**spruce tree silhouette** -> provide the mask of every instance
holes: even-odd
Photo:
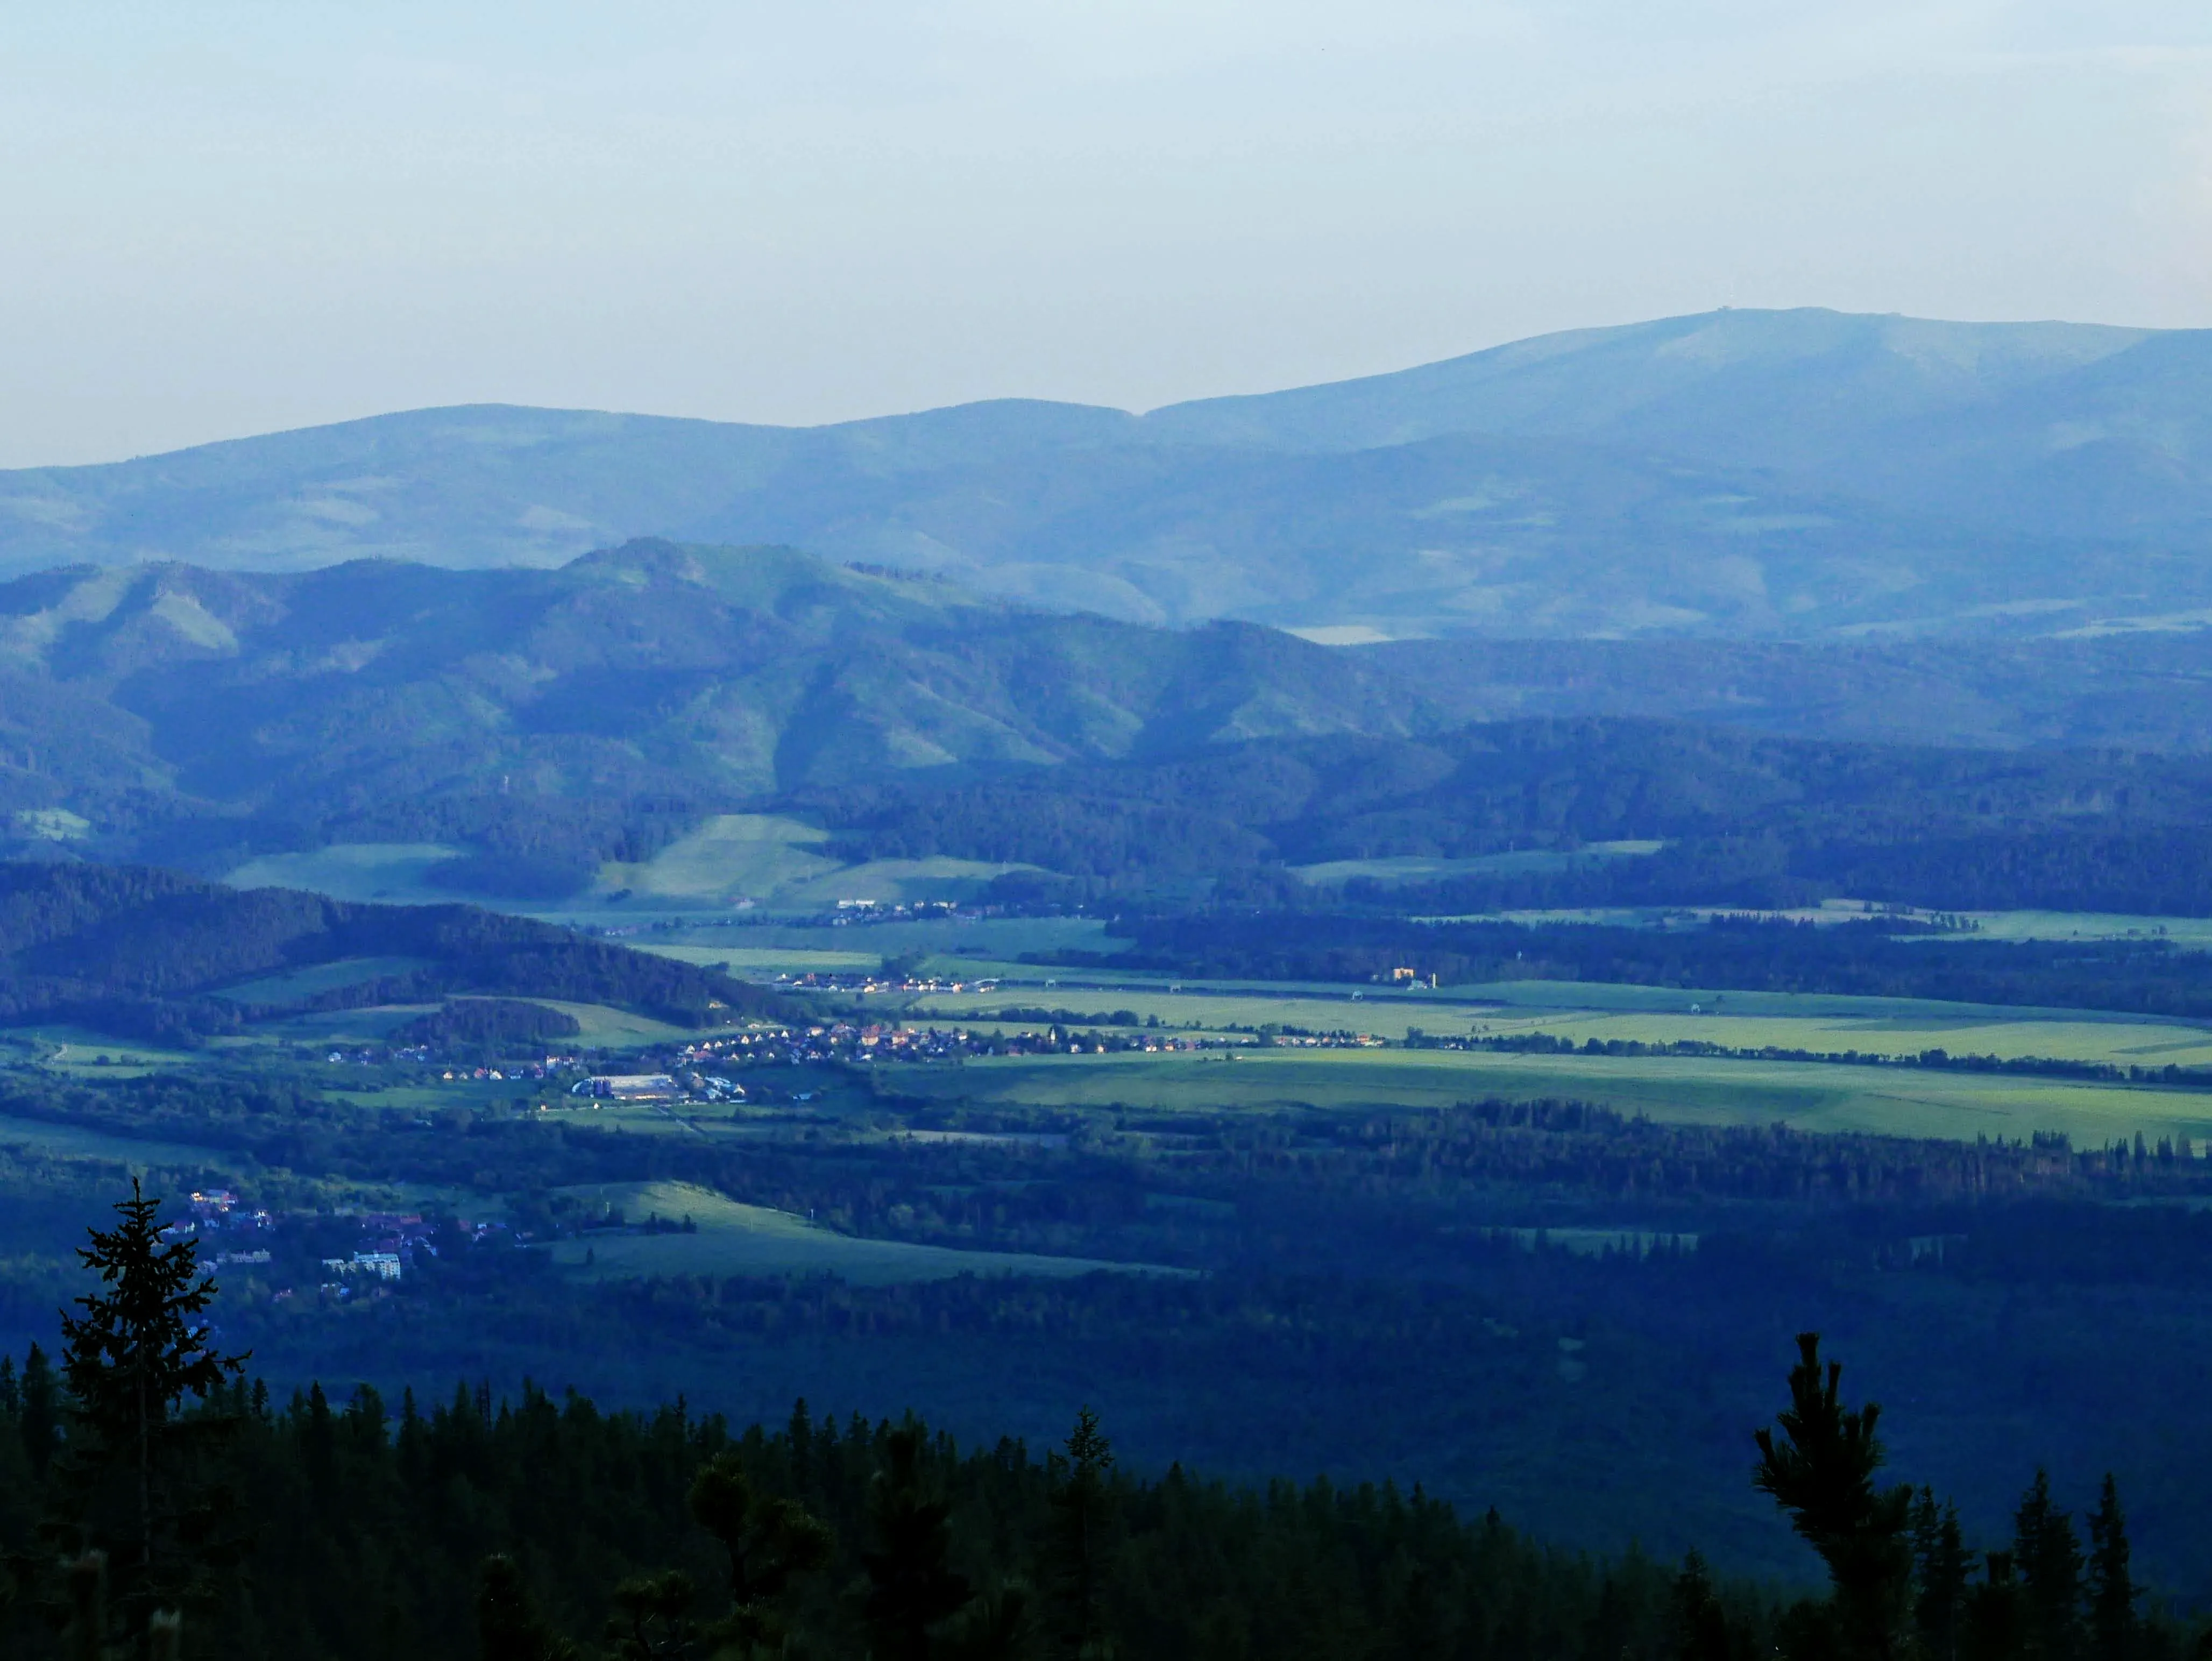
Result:
[[[1973,1561],[1964,1543],[1955,1504],[1938,1503],[1931,1489],[1923,1487],[1912,1506],[1916,1591],[1913,1616],[1922,1652],[1929,1661],[1958,1661],[1961,1626]]]
[[[29,1347],[19,1387],[21,1403],[19,1428],[23,1445],[35,1476],[43,1478],[52,1458],[61,1434],[61,1412],[57,1383],[50,1360],[35,1342]]]
[[[2083,1560],[2070,1515],[2052,1504],[2047,1473],[2039,1468],[2016,1511],[2013,1562],[2024,1586],[2030,1652],[2039,1661],[2075,1661],[2080,1648]]]
[[[785,1602],[796,1579],[828,1564],[836,1543],[830,1530],[793,1499],[760,1494],[736,1452],[724,1452],[701,1467],[688,1489],[687,1504],[693,1519],[723,1547],[730,1604],[727,1615],[705,1628],[705,1635],[724,1653],[744,1657],[779,1648],[785,1633]]]
[[[74,1549],[102,1548],[128,1630],[139,1631],[158,1605],[207,1602],[214,1594],[214,1575],[242,1549],[222,1528],[222,1492],[206,1460],[228,1422],[216,1414],[185,1415],[185,1397],[216,1397],[248,1357],[221,1355],[210,1347],[207,1313],[218,1289],[212,1277],[200,1274],[194,1240],[164,1240],[158,1199],[147,1197],[135,1178],[131,1197],[114,1206],[122,1219],[113,1230],[88,1229],[91,1243],[77,1253],[104,1288],[73,1300],[82,1313],[61,1312],[63,1374],[69,1390],[68,1434],[55,1488],[68,1507],[56,1529]]]
[[[1106,1480],[1115,1463],[1110,1443],[1100,1429],[1098,1414],[1086,1403],[1064,1446],[1049,1456],[1055,1573],[1053,1586],[1056,1634],[1061,1652],[1077,1661],[1103,1661],[1114,1652],[1105,1629],[1103,1594],[1111,1494]]]
[[[2090,1549],[2087,1575],[2088,1652],[2094,1661],[2132,1661],[2138,1646],[2139,1620],[2135,1606],[2139,1594],[2131,1575],[2130,1543],[2114,1477],[2108,1472],[2103,1479],[2099,1506],[2089,1520]]]
[[[511,1557],[497,1555],[486,1558],[479,1568],[476,1604],[478,1640],[482,1661],[576,1661],[574,1646],[555,1634],[537,1610],[519,1568]]]
[[[1818,1333],[1799,1334],[1800,1361],[1789,1376],[1791,1405],[1777,1417],[1783,1441],[1769,1428],[1754,1433],[1761,1457],[1753,1483],[1790,1512],[1794,1530],[1820,1555],[1831,1573],[1833,1639],[1842,1656],[1888,1661],[1900,1648],[1911,1589],[1913,1561],[1909,1534],[1913,1494],[1908,1485],[1877,1489],[1874,1478],[1885,1457],[1877,1435],[1878,1404],[1847,1409],[1840,1399],[1841,1364],[1820,1364]]]
[[[969,1580],[948,1567],[950,1506],[928,1486],[922,1467],[922,1435],[908,1425],[892,1432],[885,1443],[885,1463],[874,1476],[870,1498],[870,1520],[877,1544],[861,1559],[871,1585],[864,1603],[872,1661],[928,1661],[933,1653],[932,1630],[964,1608],[975,1594]]]

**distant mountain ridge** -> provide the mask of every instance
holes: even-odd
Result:
[[[1719,312],[1545,336],[1384,376],[1133,414],[1083,406],[1009,400],[807,429],[490,406],[410,412],[101,466],[0,473],[0,570],[155,559],[236,569],[302,570],[366,555],[450,566],[549,565],[632,537],[803,547],[833,559],[945,573],[982,593],[1156,623],[1234,618],[1354,637],[1686,634],[1815,640],[2063,633],[2085,627],[2194,626],[2212,614],[2212,333],[2055,324],[1959,324],[1806,311]]]

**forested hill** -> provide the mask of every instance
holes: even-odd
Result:
[[[1421,703],[1363,662],[1273,631],[1231,624],[1183,633],[1078,616],[1042,616],[981,601],[952,585],[847,569],[786,549],[700,549],[644,542],[586,557],[558,570],[459,572],[377,561],[290,576],[243,576],[176,566],[51,572],[0,587],[0,808],[22,833],[92,853],[220,870],[240,852],[353,841],[472,841],[483,851],[588,866],[651,841],[656,810],[756,797],[803,785],[965,762],[1051,763],[1287,732],[1408,730],[1424,724]]]
[[[1608,876],[1621,899],[1757,898],[1741,875],[1942,905],[2063,904],[2163,912],[2212,904],[2212,870],[2193,831],[2212,815],[2212,633],[1981,650],[1724,648],[1696,643],[1448,643],[1338,650],[1245,623],[1181,631],[1015,609],[942,581],[843,567],[785,548],[718,549],[646,542],[590,555],[557,570],[456,571],[373,561],[304,573],[245,576],[178,566],[52,572],[0,585],[0,850],[224,873],[254,856],[349,843],[438,845],[462,852],[435,880],[453,893],[544,900],[580,889],[606,861],[641,861],[711,813],[772,809],[828,824],[853,858],[951,857],[1032,863],[1071,877],[1214,879],[1278,864],[1407,857],[1455,859],[1626,838],[1668,840],[1667,856]],[[1898,732],[1984,742],[1984,750],[1864,743]],[[2169,752],[2060,750],[2082,732]],[[1688,721],[1623,724],[1647,706]]]
[[[689,1026],[781,1009],[770,996],[728,977],[528,921],[460,906],[403,907],[339,903],[318,895],[273,889],[241,892],[152,869],[0,863],[0,1021],[76,1021],[110,1032],[177,1041],[237,1028],[243,1015],[297,1008],[432,1002],[459,993],[496,994],[616,1005]],[[368,960],[375,971],[312,993],[257,989],[255,980],[352,959]]]
[[[918,777],[799,792],[791,799],[833,828],[833,846],[855,859],[945,855],[1030,864],[1119,890],[1211,881],[1217,901],[1334,906],[1345,896],[1415,913],[1533,906],[1723,903],[1787,906],[1834,895],[1966,909],[2034,906],[2148,913],[2212,914],[2212,761],[2079,752],[2000,753],[1787,740],[1679,723],[1534,720],[1484,724],[1416,740],[1339,737],[1259,741],[1194,755],[951,778]]]

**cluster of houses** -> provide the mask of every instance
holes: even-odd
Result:
[[[801,974],[779,973],[774,983],[780,990],[833,991],[859,994],[915,993],[986,993],[997,991],[1000,984],[994,978],[970,981],[928,976],[891,977],[878,973],[858,971],[830,972],[810,971]]]

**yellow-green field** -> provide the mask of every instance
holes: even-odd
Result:
[[[625,889],[638,896],[694,902],[729,901],[742,898],[763,899],[781,889],[840,870],[841,862],[820,853],[817,846],[828,840],[828,832],[787,817],[760,815],[717,815],[647,861],[633,864],[611,864],[603,867],[594,889],[600,894]]]
[[[14,1029],[9,1036],[26,1041],[43,1068],[73,1076],[131,1076],[155,1069],[191,1064],[193,1053],[133,1040],[120,1040],[82,1028],[55,1025]]]
[[[912,1000],[912,1018],[921,1021],[989,1019],[1007,1007],[1064,1007],[1097,1015],[1125,1009],[1171,1028],[1223,1031],[1273,1024],[1321,1032],[1352,1031],[1402,1040],[1413,1028],[1441,1037],[1542,1032],[1582,1043],[1592,1039],[1661,1044],[1694,1040],[1741,1050],[1766,1047],[1903,1056],[1940,1047],[1952,1054],[2080,1060],[2123,1065],[2212,1065],[2212,1028],[2098,1015],[2008,1018],[1934,1003],[1849,999],[1844,1009],[1736,1013],[1736,995],[1724,996],[1718,1013],[1688,1014],[1689,994],[1665,994],[1674,1009],[1620,1010],[1576,1006],[1573,988],[1539,983],[1512,990],[1559,1001],[1531,1008],[1500,1003],[1482,1008],[1381,993],[1362,999],[1111,991],[923,995]],[[1755,1000],[1771,1009],[1778,994]]]
[[[434,1003],[374,1006],[310,1013],[260,1025],[253,1032],[270,1040],[312,1045],[356,1045],[385,1042],[396,1027],[441,1007]],[[629,1048],[691,1036],[690,1030],[609,1006],[533,998],[516,999],[563,1011],[577,1019],[581,1031],[574,1036],[545,1040],[549,1048],[575,1047]]]
[[[1220,1052],[971,1060],[958,1067],[902,1069],[889,1076],[901,1094],[994,1104],[1189,1112],[1290,1107],[1441,1106],[1485,1096],[1576,1098],[1675,1123],[1789,1124],[1803,1130],[1957,1138],[2024,1138],[2037,1130],[2066,1131],[2080,1145],[2100,1145],[2118,1137],[2212,1136],[2212,1094],[1905,1068],[1676,1058],[1527,1056],[1484,1052],[1252,1049],[1227,1060]]]
[[[953,1278],[963,1274],[1073,1276],[1100,1270],[1165,1271],[1092,1259],[963,1250],[842,1235],[792,1214],[734,1202],[710,1190],[676,1182],[597,1185],[559,1191],[587,1201],[612,1203],[635,1222],[655,1213],[672,1221],[689,1215],[697,1228],[696,1234],[615,1234],[564,1240],[550,1248],[555,1260],[580,1277],[600,1279],[688,1274],[720,1276],[819,1273],[837,1275],[855,1284],[878,1285]]]
[[[883,903],[966,897],[1000,874],[1026,867],[939,858],[848,864],[820,852],[830,833],[793,818],[763,815],[721,815],[709,820],[646,862],[604,865],[583,904],[605,903],[621,893],[631,903],[722,906],[746,900],[793,910],[829,909],[842,900]]]
[[[1979,925],[1978,933],[1967,938],[2004,940],[2051,940],[2166,937],[2186,949],[2212,948],[2212,918],[2029,911],[1966,913]]]

